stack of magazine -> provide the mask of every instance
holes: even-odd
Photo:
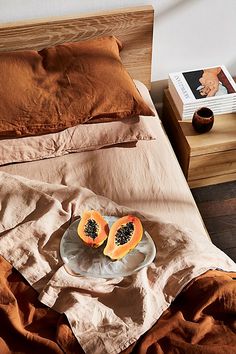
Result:
[[[236,112],[236,85],[232,77],[224,65],[183,72],[169,73],[168,86],[169,90],[180,116],[180,119],[191,119],[194,113],[198,108],[207,107],[211,109],[215,115],[219,114]]]

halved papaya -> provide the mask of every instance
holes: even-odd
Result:
[[[107,239],[109,233],[109,229],[108,224],[101,214],[98,211],[92,210],[88,211],[85,211],[82,215],[81,219],[78,225],[77,230],[78,235],[84,242],[88,246],[97,248],[98,247]]]
[[[104,255],[109,256],[111,259],[116,260],[120,259],[126,255],[130,251],[141,241],[143,233],[143,228],[140,219],[134,216],[130,215],[125,216],[120,218],[113,223],[110,229],[107,244],[103,251]]]

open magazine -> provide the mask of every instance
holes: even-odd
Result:
[[[214,114],[230,113],[236,111],[236,85],[232,77],[224,65],[219,66],[209,67],[202,69],[171,73],[169,75],[168,85],[170,93],[174,101],[182,119],[191,119],[195,110],[203,106],[205,106],[213,110]]]

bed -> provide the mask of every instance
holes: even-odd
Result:
[[[105,49],[103,38],[109,38],[109,43],[119,49],[122,62],[122,76],[125,68],[132,83],[132,90],[139,93],[144,114],[119,116],[112,114],[101,114],[99,105],[89,109],[96,113],[93,121],[87,120],[77,125],[66,115],[69,125],[56,131],[54,121],[46,121],[52,130],[43,134],[27,134],[29,125],[20,131],[11,126],[8,130],[22,136],[4,136],[0,141],[1,176],[0,279],[1,283],[0,298],[1,325],[0,330],[0,353],[86,353],[101,354],[110,353],[216,353],[221,352],[232,353],[236,350],[235,321],[236,306],[235,299],[235,263],[212,244],[188,186],[157,114],[150,95],[153,21],[154,14],[152,6],[146,6],[96,14],[4,25],[0,30],[2,59],[7,51],[33,50],[30,60],[40,52],[40,57],[52,58],[55,52],[54,48],[65,43],[73,43],[69,49],[76,50],[76,44],[99,39],[99,48]],[[137,214],[154,241],[157,253],[153,263],[131,275],[106,279],[69,274],[60,257],[59,246],[62,235],[68,227],[87,208],[99,209],[103,214],[120,216],[129,213]],[[111,81],[107,96],[118,85],[118,81]],[[27,120],[32,130],[39,127]],[[125,94],[119,101],[120,106],[126,98]],[[69,76],[67,84],[71,87],[73,83]],[[64,55],[60,51],[60,64]],[[47,52],[47,48],[53,48],[53,52]],[[19,84],[14,82],[13,88]]]

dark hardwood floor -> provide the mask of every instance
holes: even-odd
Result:
[[[213,243],[228,255],[236,262],[236,181],[198,188],[191,189],[194,198],[197,204],[209,234]]]

